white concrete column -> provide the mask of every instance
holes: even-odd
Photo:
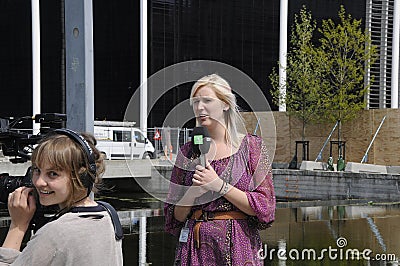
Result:
[[[148,10],[147,5],[147,0],[140,0],[140,128],[147,138],[147,120],[148,106],[147,78],[148,74],[147,73],[147,62],[148,58],[147,45],[148,42],[147,37],[148,24],[147,21],[148,17],[147,14]]]
[[[280,94],[285,96],[286,92],[286,74],[287,59],[286,57],[287,53],[287,49],[288,15],[288,0],[280,0],[280,31],[279,54],[279,64],[280,62],[279,71],[279,80]],[[279,111],[286,112],[286,105],[283,103],[279,103]]]
[[[40,50],[40,9],[39,0],[31,0],[32,25],[32,97],[33,95],[32,104],[32,116],[37,115],[35,114],[40,114],[41,110],[41,73]],[[39,133],[40,126],[41,125],[33,122],[33,133],[35,134]]]
[[[393,26],[393,30],[392,53],[392,62],[391,85],[391,108],[398,109],[399,107],[399,95],[398,97],[399,91],[399,53],[400,37],[399,39],[400,31],[400,0],[395,0],[394,3]]]

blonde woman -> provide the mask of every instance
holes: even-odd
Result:
[[[83,136],[66,129],[60,129],[49,135],[37,146],[32,155],[32,178],[33,188],[21,187],[9,194],[8,205],[11,221],[10,229],[0,250],[0,265],[122,265],[122,235],[114,230],[114,226],[120,225],[118,221],[111,218],[115,212],[111,206],[106,207],[92,200],[89,195],[98,182],[100,176],[104,171],[104,163],[99,152],[95,147],[95,140],[92,136],[87,134]],[[52,220],[39,229],[21,252],[21,243],[36,209],[36,203],[34,195],[35,193],[42,206],[58,205],[60,210]]]
[[[172,173],[170,190],[165,206],[166,230],[179,238],[175,261],[175,265],[263,265],[263,260],[257,256],[262,246],[258,230],[267,228],[274,221],[275,207],[275,195],[272,180],[271,166],[265,145],[260,137],[239,132],[244,125],[236,103],[236,99],[228,82],[216,74],[212,74],[199,79],[192,88],[190,99],[196,119],[197,125],[207,128],[212,140],[210,149],[206,156],[207,162],[205,167],[200,164],[192,142],[186,143],[180,150]]]

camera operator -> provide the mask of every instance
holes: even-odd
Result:
[[[99,152],[95,147],[95,140],[93,136],[88,134],[78,134],[68,129],[59,129],[47,135],[38,145],[32,153],[32,182],[35,188],[19,187],[8,196],[8,206],[11,219],[11,224],[3,245],[0,249],[0,265],[119,265],[123,265],[122,248],[122,229],[115,211],[110,205],[92,200],[89,195],[92,190],[96,192],[100,184],[99,178],[104,171],[104,163]],[[22,242],[36,209],[35,197],[38,197],[40,204],[45,206],[58,205],[60,210],[51,220],[37,231],[29,241],[24,249],[20,252]]]

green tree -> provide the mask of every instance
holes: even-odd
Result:
[[[311,12],[307,10],[304,5],[299,14],[295,14],[294,24],[291,30],[290,46],[287,56],[287,65],[284,70],[286,73],[286,83],[280,86],[279,81],[279,75],[274,67],[269,77],[273,88],[272,93],[274,104],[285,104],[288,114],[299,118],[302,122],[302,140],[305,140],[305,131],[306,125],[316,119],[317,110],[319,106],[318,88],[319,86],[318,77],[320,76],[318,67],[315,64],[315,49],[312,43],[313,34],[316,28],[316,23],[312,18]],[[281,86],[286,89],[286,94],[280,94]],[[283,67],[278,63],[279,67]]]
[[[370,36],[367,31],[363,31],[361,20],[353,19],[350,14],[346,14],[345,9],[342,5],[338,13],[339,21],[336,25],[331,19],[323,20],[322,27],[318,29],[322,36],[319,40],[320,44],[316,51],[316,57],[321,75],[321,106],[323,110],[322,114],[325,120],[331,122],[339,121],[338,128],[338,140],[341,141],[341,124],[355,117],[358,112],[365,108],[366,103],[364,97],[369,88],[370,84],[365,84],[364,78],[366,71],[376,59],[376,47],[372,45]],[[341,150],[339,146],[339,157],[341,154]]]

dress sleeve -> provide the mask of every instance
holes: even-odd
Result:
[[[179,221],[175,219],[174,215],[174,211],[175,205],[181,198],[185,192],[183,187],[187,171],[185,168],[185,163],[187,151],[187,145],[184,145],[180,150],[177,156],[171,175],[169,191],[166,201],[164,205],[165,225],[165,231],[175,236],[178,236],[182,227],[183,227],[184,223]]]
[[[272,176],[272,168],[267,149],[261,138],[252,135],[249,139],[249,167],[253,177],[253,183],[246,193],[250,205],[255,212],[256,216],[251,217],[250,221],[260,230],[268,228],[275,218],[275,211],[276,201]]]

